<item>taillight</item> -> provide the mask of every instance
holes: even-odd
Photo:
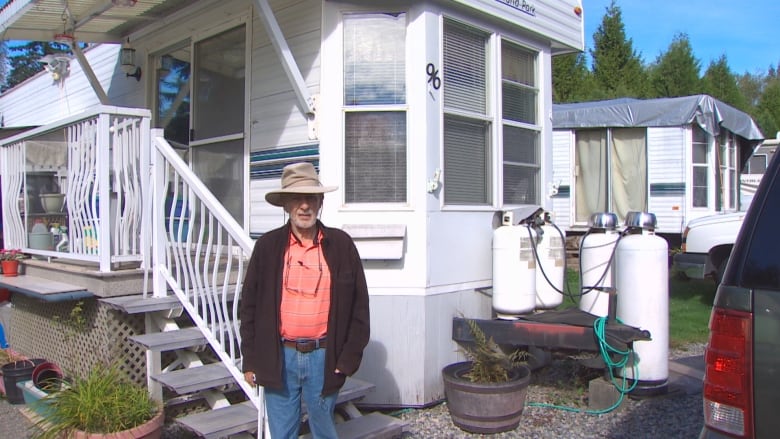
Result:
[[[705,424],[710,428],[741,437],[751,437],[753,420],[752,393],[752,314],[747,312],[713,308],[709,326],[710,333],[705,356],[705,372],[703,394]]]

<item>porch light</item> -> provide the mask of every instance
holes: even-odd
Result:
[[[140,81],[142,72],[140,67],[136,66],[135,61],[135,54],[136,50],[130,46],[128,38],[128,42],[122,46],[120,53],[120,60],[122,71],[125,72],[127,77],[134,77],[138,81]]]

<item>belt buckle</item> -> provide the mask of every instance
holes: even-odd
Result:
[[[303,353],[309,353],[315,350],[317,345],[316,341],[312,340],[306,340],[304,341],[296,341],[296,351]]]

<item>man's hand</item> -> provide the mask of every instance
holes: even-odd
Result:
[[[256,378],[254,372],[250,371],[245,371],[244,374],[245,381],[252,386],[256,386],[256,381],[255,383]]]

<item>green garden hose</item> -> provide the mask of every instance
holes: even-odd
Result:
[[[622,350],[610,346],[606,339],[606,335],[605,331],[607,319],[606,317],[599,317],[594,322],[594,331],[598,340],[600,354],[609,371],[610,381],[615,387],[619,391],[620,395],[616,403],[607,408],[599,410],[587,410],[579,408],[563,406],[553,404],[532,402],[528,403],[527,406],[536,407],[551,408],[573,412],[584,413],[598,415],[608,413],[619,407],[623,400],[625,395],[630,392],[636,387],[638,374],[638,368],[635,361],[632,367],[634,382],[627,386],[627,381],[625,377],[625,373],[621,373],[622,380],[618,381],[614,374],[613,370],[619,368],[624,371],[631,357],[632,349]],[[611,360],[614,353],[619,359],[616,361]]]

